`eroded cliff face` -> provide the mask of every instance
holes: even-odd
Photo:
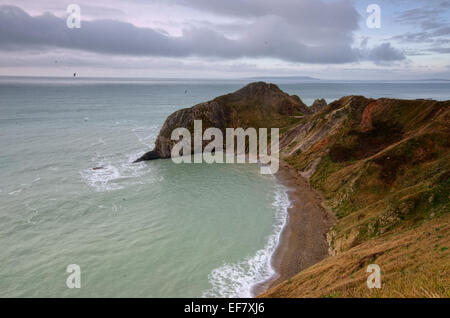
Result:
[[[224,134],[226,128],[236,128],[241,127],[245,129],[249,127],[258,128],[263,128],[284,127],[292,122],[295,116],[302,116],[311,113],[310,109],[296,96],[291,96],[283,92],[275,85],[262,82],[258,82],[249,84],[236,92],[218,97],[211,101],[199,104],[189,108],[179,110],[169,116],[164,123],[157,138],[154,149],[136,161],[151,160],[161,158],[169,158],[173,147],[177,141],[171,140],[172,131],[177,128],[186,128],[193,132],[194,120],[202,120],[203,130],[210,127],[220,128]]]
[[[348,96],[334,102],[318,113],[310,116],[306,120],[287,131],[281,139],[283,157],[298,169],[302,175],[310,180],[311,185],[325,194],[326,202],[341,219],[329,235],[330,253],[334,255],[372,237],[383,234],[398,225],[414,211],[417,204],[410,203],[393,194],[401,189],[414,196],[418,196],[421,191],[430,192],[434,185],[434,178],[449,171],[449,114],[450,102],[444,102],[421,100],[368,99],[360,96]],[[443,210],[441,204],[434,215]],[[376,204],[373,210],[369,208],[370,204]],[[415,175],[411,175],[411,171],[415,171]],[[358,215],[356,222],[353,218]]]
[[[270,290],[264,295],[277,297],[358,296],[368,297],[393,296],[418,297],[449,296],[445,288],[450,282],[449,276],[450,256],[448,249],[449,240],[448,236],[437,233],[450,230],[448,225],[450,206],[450,101],[379,99],[370,99],[360,96],[346,96],[322,108],[318,112],[307,116],[288,128],[281,138],[281,154],[286,161],[297,169],[299,174],[308,179],[312,187],[320,191],[324,197],[324,205],[332,209],[338,220],[327,236],[330,257],[310,268],[301,272],[290,280]],[[365,270],[368,264],[374,262],[379,265],[385,273],[385,287],[378,291],[370,291],[362,278],[367,277]],[[397,266],[393,266],[391,255],[395,255]],[[411,252],[405,253],[404,249],[409,247]]]

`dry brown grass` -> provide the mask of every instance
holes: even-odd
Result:
[[[399,233],[386,235],[359,245],[337,256],[330,257],[311,267],[301,272],[292,278],[267,291],[260,297],[403,297],[425,297],[429,298],[444,297],[450,297],[450,278],[449,274],[450,266],[450,228],[449,224],[450,214],[428,222],[416,228]],[[382,273],[382,289],[369,289],[366,284],[367,277],[366,268],[371,262],[380,266]]]

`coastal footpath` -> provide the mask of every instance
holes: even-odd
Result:
[[[261,297],[450,297],[449,206],[450,192],[450,101],[382,99],[372,99],[359,96],[347,96],[328,104],[322,99],[307,107],[298,96],[285,94],[276,85],[259,82],[250,84],[235,92],[195,106],[177,111],[168,117],[161,130],[153,150],[136,161],[168,158],[174,142],[170,140],[170,132],[179,126],[193,130],[193,119],[205,122],[203,128],[216,127],[223,130],[227,127],[280,128],[280,154],[282,162],[277,178],[292,190],[288,193],[293,204],[289,211],[289,221],[282,234],[280,245],[273,260],[278,276],[256,288]],[[369,289],[366,284],[368,275],[366,271],[368,264],[377,264],[381,269],[382,288]]]

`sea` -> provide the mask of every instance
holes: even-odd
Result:
[[[247,84],[249,80],[54,78],[0,77],[0,297],[253,297],[255,286],[276,274],[272,265],[272,258],[284,226],[288,222],[289,190],[270,175],[261,175],[258,164],[176,164],[169,160],[131,163],[152,147],[165,118],[173,112],[236,90]],[[433,81],[421,82],[302,81],[277,83],[282,90],[297,95],[309,106],[317,98],[324,98],[329,102],[347,95],[363,95],[367,97],[450,99],[450,82]],[[79,289],[71,283],[75,273],[79,278]],[[80,271],[69,271],[74,263]]]

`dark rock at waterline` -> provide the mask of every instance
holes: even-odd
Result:
[[[251,127],[256,129],[261,128],[277,128],[284,127],[290,124],[293,117],[312,113],[310,109],[304,104],[298,96],[294,95],[289,95],[281,90],[277,85],[263,82],[257,82],[249,84],[233,93],[217,97],[211,101],[199,104],[192,107],[179,110],[171,114],[164,123],[155,142],[155,148],[138,159],[135,162],[165,158],[170,158],[172,148],[178,141],[171,140],[172,131],[177,128],[187,128],[191,133],[192,139],[193,135],[194,120],[202,120],[203,130],[210,127],[214,127],[219,129],[225,134],[225,128],[236,128],[241,127],[245,129]],[[203,147],[209,143],[204,142]],[[193,140],[190,144],[194,145]]]
[[[133,162],[133,163],[137,163],[143,161],[148,161],[153,160],[161,158],[155,150],[153,150],[146,153],[142,156]]]

